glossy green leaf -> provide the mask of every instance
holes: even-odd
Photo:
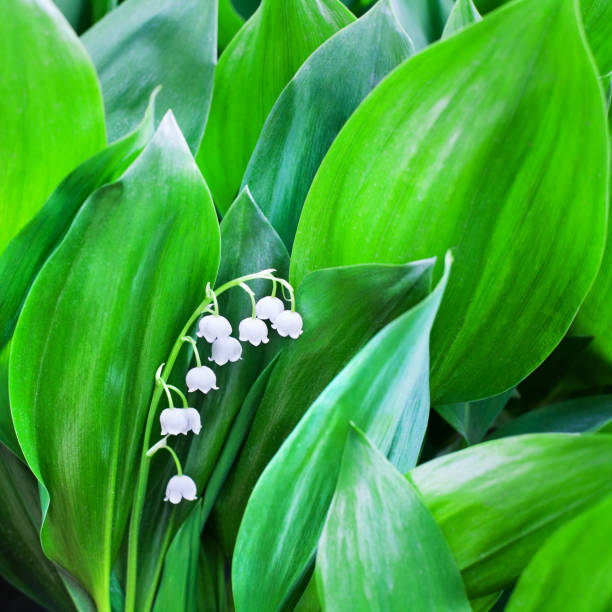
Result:
[[[482,440],[516,390],[512,389],[497,396],[478,401],[436,406],[436,410],[465,440],[469,445],[476,444]]]
[[[477,597],[498,591],[515,580],[538,548],[559,525],[612,492],[612,436],[604,434],[579,436],[566,434],[538,434],[508,438],[484,443],[439,458],[417,467],[408,475],[423,494],[426,503],[442,529],[461,570],[469,597]]]
[[[204,130],[210,105],[217,54],[217,0],[127,0],[84,34],[83,41],[95,64],[102,86],[109,140],[116,140],[134,128],[140,121],[152,91],[158,86],[162,87],[156,106],[156,126],[168,109],[172,110],[192,152],[197,150]]]
[[[101,96],[93,65],[74,32],[51,0],[5,0],[2,7],[3,15],[0,24],[0,55],[2,62],[0,73],[0,194],[0,253],[43,204],[60,181],[77,165],[105,146],[104,116]]]
[[[227,551],[232,548],[241,518],[249,496],[261,473],[311,404],[348,362],[380,329],[423,299],[430,291],[433,260],[427,260],[400,266],[363,265],[319,271],[306,278],[297,292],[297,307],[304,320],[304,331],[300,338],[285,346],[269,384],[242,452],[224,488],[215,512],[221,532],[221,539]]]
[[[413,42],[417,50],[421,50],[432,42],[440,38],[453,6],[453,0],[391,0],[395,12],[402,26]]]
[[[506,608],[506,612],[557,612],[561,610],[576,612],[606,612],[612,609],[612,554],[609,547],[612,536],[612,497],[608,495],[606,499],[559,528],[534,556],[522,575]]]
[[[75,169],[62,181],[39,211],[9,244],[0,257],[0,348],[9,341],[28,291],[36,275],[48,257],[63,237],[83,203],[97,188],[122,174],[150,139],[153,133],[153,96],[144,119],[134,132],[98,153]]]
[[[600,429],[612,421],[612,395],[602,395],[575,399],[549,405],[526,413],[495,431],[490,437],[497,438],[527,433],[540,433],[549,432],[572,433],[594,432]]]
[[[317,551],[316,574],[323,609],[335,612],[361,612],[404,610],[471,612],[459,571],[438,525],[415,489],[360,431],[351,426],[348,434],[337,485]]]
[[[309,0],[264,0],[254,15],[234,38],[222,55],[216,72],[214,94],[209,118],[197,161],[211,189],[215,203],[224,214],[238,192],[242,177],[267,115],[281,91],[310,53],[333,34],[353,19],[348,10],[337,0],[319,0],[314,3]]]
[[[248,185],[262,209],[288,246],[292,244],[304,201],[313,178],[326,152],[344,123],[367,94],[387,73],[413,53],[413,45],[395,17],[389,0],[382,0],[363,17],[334,35],[310,56],[282,92],[267,119],[245,173],[242,184]]]
[[[84,584],[101,612],[109,610],[109,575],[126,526],[141,449],[143,431],[156,369],[166,356],[178,330],[199,302],[206,282],[214,280],[219,258],[219,236],[217,222],[208,191],[171,113],[167,115],[150,144],[120,179],[99,189],[86,202],[64,240],[42,269],[26,301],[13,339],[9,375],[11,408],[17,436],[29,465],[50,493],[50,505],[41,533],[45,552]]]
[[[300,221],[292,255],[292,281],[297,284],[310,271],[324,267],[372,261],[393,263],[439,254],[452,246],[456,267],[432,335],[432,396],[438,404],[465,401],[496,395],[516,384],[540,363],[563,337],[596,275],[602,255],[605,234],[608,176],[608,146],[603,96],[583,35],[573,0],[519,0],[414,57],[390,74],[355,112],[333,143],[310,189]]]
[[[477,9],[472,0],[456,0],[446,23],[442,35],[443,39],[459,31],[465,27],[482,19]]]
[[[46,608],[63,612],[74,609],[57,569],[45,556],[40,544],[39,532],[41,521],[41,513],[37,482],[27,467],[22,464],[10,451],[0,444],[0,572],[5,579]]]
[[[353,421],[397,465],[416,464],[427,422],[429,409],[428,376],[429,333],[447,282],[450,266],[447,261],[445,274],[435,290],[423,301],[385,327],[356,355],[315,401],[265,469],[249,499],[237,538],[232,567],[232,583],[237,612],[280,608],[303,578],[312,563],[336,484],[347,433]]]

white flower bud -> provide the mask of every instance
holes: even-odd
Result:
[[[218,339],[228,337],[232,331],[231,325],[225,317],[217,315],[208,315],[199,320],[197,335],[199,337],[204,337],[207,342],[211,343]]]
[[[212,355],[209,359],[209,361],[213,361],[218,365],[225,365],[228,361],[233,362],[241,359],[242,347],[239,341],[232,337],[218,339],[213,342],[211,351]]]
[[[188,431],[191,430],[194,434],[198,435],[202,429],[200,413],[194,408],[185,408],[181,410],[186,414],[186,416],[188,423]]]
[[[257,346],[261,343],[265,344],[269,342],[268,335],[268,330],[264,321],[256,318],[249,317],[240,322],[239,327],[239,340],[243,342],[249,341],[252,345]]]
[[[274,321],[277,315],[281,313],[284,309],[284,304],[278,297],[267,296],[260,299],[256,304],[256,314],[259,319]]]
[[[207,393],[212,389],[219,389],[216,385],[216,376],[213,370],[204,365],[199,367],[193,368],[188,371],[186,377],[186,384],[189,392],[199,390],[203,393]]]
[[[167,408],[162,411],[160,415],[161,435],[170,435],[187,434],[189,430],[189,423],[188,416],[183,409]]]
[[[277,316],[271,327],[276,330],[280,336],[284,337],[289,336],[294,339],[297,339],[303,332],[303,323],[302,318],[297,312],[293,312],[289,310],[285,310]]]
[[[197,490],[195,482],[189,476],[183,475],[174,475],[169,481],[167,485],[164,501],[169,501],[173,504],[178,504],[183,499],[191,501],[197,499]]]

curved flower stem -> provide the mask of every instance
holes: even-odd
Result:
[[[256,308],[255,295],[251,288],[243,282],[244,283],[240,283],[240,287],[247,292],[251,300],[252,308],[252,318],[256,318]]]
[[[275,278],[273,276],[272,279],[271,278],[273,284],[271,293],[271,297],[276,297],[277,289],[277,282]]]
[[[157,371],[155,379],[156,379],[156,384],[162,386],[166,394],[168,400],[169,408],[173,409],[174,405],[171,393],[169,388],[167,384],[161,375],[161,371],[165,365],[163,363]]]
[[[291,305],[291,312],[295,312],[295,297],[294,290],[290,283],[284,279],[275,277],[271,275],[266,278],[276,283],[280,283],[283,289],[287,289],[289,293],[289,298]],[[275,283],[274,289],[276,287]]]
[[[201,367],[202,365],[201,359],[198,351],[196,342],[192,337],[188,336],[184,336],[181,340],[184,342],[187,342],[191,344],[194,352],[194,354],[196,361],[197,367]]]
[[[167,387],[175,392],[181,399],[184,408],[188,408],[188,401],[184,393],[177,387],[173,385],[167,384]]]
[[[217,316],[219,316],[219,310],[217,298],[214,290],[211,288],[210,283],[207,283],[206,290],[206,296],[212,300],[213,306],[213,314]]]
[[[128,543],[127,571],[125,597],[125,612],[135,612],[138,563],[138,553],[140,518],[143,509],[146,496],[146,489],[150,466],[147,450],[162,391],[160,386],[156,384],[152,397],[146,422],[138,478],[130,520]],[[169,377],[184,341],[182,339],[187,336],[197,319],[209,306],[213,300],[213,296],[207,295],[190,316],[180,333],[171,350],[166,363],[160,375],[165,379]],[[273,269],[267,269],[256,273],[243,276],[225,283],[214,292],[214,299],[226,291],[247,281],[263,278],[272,278]],[[138,612],[148,612],[149,606]]]

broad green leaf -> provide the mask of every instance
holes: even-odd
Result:
[[[91,5],[89,0],[54,0],[54,2],[63,14],[75,31],[80,34],[88,28],[91,24],[92,15],[91,14]]]
[[[375,261],[393,263],[439,254],[452,247],[457,264],[432,334],[432,397],[437,404],[474,400],[499,394],[517,383],[542,362],[563,337],[598,272],[605,235],[608,174],[608,145],[603,95],[584,40],[573,0],[519,0],[408,60],[385,79],[360,106],[341,131],[319,169],[305,203],[292,254],[292,280],[297,285],[308,272],[324,267]]]
[[[465,27],[482,19],[472,0],[456,0],[442,32],[442,38],[445,38],[459,31]]]
[[[92,18],[94,23],[104,18],[106,14],[114,10],[120,0],[90,0],[92,9]]]
[[[436,410],[465,440],[470,445],[476,444],[482,440],[516,390],[512,389],[497,396],[478,401],[436,406]]]
[[[473,612],[489,612],[497,602],[500,598],[501,592],[497,593],[493,593],[476,599],[470,600],[470,604],[472,608]]]
[[[198,583],[198,606],[197,610],[221,612],[233,612],[231,587],[226,579],[226,560],[218,544],[210,538],[204,538],[201,549],[200,564],[200,571]]]
[[[415,489],[360,431],[351,426],[348,435],[336,488],[318,548],[316,563],[316,575],[323,609],[338,612],[407,610],[471,612],[459,571],[440,528]]]
[[[612,436],[604,434],[579,436],[564,434],[539,434],[512,437],[480,444],[426,463],[410,472],[409,477],[419,489],[446,537],[460,569],[470,597],[477,597],[498,591],[515,580],[538,548],[559,525],[612,492]]]
[[[433,260],[428,260],[398,266],[376,265],[363,265],[317,271],[306,279],[297,292],[297,307],[304,320],[304,331],[298,340],[285,345],[269,384],[242,452],[225,486],[215,511],[221,531],[220,536],[226,550],[232,549],[241,518],[249,496],[261,473],[312,403],[349,361],[378,331],[424,298],[430,291]]]
[[[612,570],[612,554],[609,547],[612,536],[612,497],[608,495],[606,499],[559,528],[545,543],[535,555],[523,573],[506,608],[506,612],[556,612],[562,610],[577,612],[606,612],[612,609],[612,582],[610,578]]]
[[[342,126],[369,91],[390,71],[414,52],[412,44],[395,17],[389,0],[382,0],[363,17],[334,35],[310,56],[282,92],[267,119],[245,173],[242,184],[248,185],[262,209],[288,246],[292,244],[302,207],[312,180],[326,152]]]
[[[23,459],[23,455],[16,437],[10,410],[8,378],[10,348],[10,343],[0,350],[0,442],[9,448],[18,458]]]
[[[218,0],[218,45],[219,53],[223,51],[229,44],[235,35],[240,29],[244,25],[244,21],[240,15],[235,11],[231,0]]]
[[[144,118],[134,132],[96,154],[75,169],[62,181],[39,211],[9,244],[0,257],[0,348],[10,340],[23,303],[37,273],[66,232],[83,203],[97,188],[122,174],[150,139],[153,133],[153,96]]]
[[[526,413],[500,428],[491,434],[490,438],[498,438],[528,433],[540,433],[549,432],[572,433],[594,432],[600,429],[612,421],[612,395],[602,395],[575,399],[549,405]]]
[[[395,12],[403,28],[408,34],[416,47],[419,51],[441,37],[446,22],[453,7],[453,0],[391,0]]]
[[[73,168],[105,146],[104,116],[101,95],[94,68],[77,36],[51,0],[4,0],[2,8],[3,14],[0,23],[0,56],[2,60],[0,71],[0,223],[0,253],[43,204],[57,185]]]
[[[349,11],[337,0],[319,0],[314,3],[309,0],[263,0],[261,6],[233,39],[220,58],[215,77],[214,94],[208,122],[197,160],[211,189],[216,206],[224,214],[239,190],[242,177],[265,120],[280,92],[310,53],[333,34],[353,19]]]
[[[450,266],[447,261],[445,274],[435,290],[419,304],[385,327],[356,355],[315,401],[265,469],[249,499],[237,538],[232,567],[232,584],[237,611],[277,610],[286,602],[311,566],[336,484],[346,437],[352,422],[366,433],[385,455],[392,454],[394,465],[415,464],[426,428],[429,408],[428,379],[429,333],[447,282]],[[410,416],[411,431],[401,431],[405,414]],[[400,438],[401,448],[396,447]]]
[[[39,532],[41,521],[41,513],[37,482],[27,467],[0,443],[0,572],[5,579],[46,608],[63,612],[74,609],[57,569],[45,556],[40,544]]]
[[[140,121],[152,91],[158,86],[162,87],[157,100],[155,117],[157,126],[168,109],[172,110],[193,153],[197,151],[205,126],[210,105],[217,54],[217,0],[127,0],[84,34],[83,41],[95,64],[102,86],[109,140],[116,140],[134,128]]]
[[[43,546],[48,556],[75,576],[92,595],[100,612],[109,610],[109,574],[123,536],[135,484],[143,432],[156,369],[167,354],[180,327],[201,299],[206,282],[214,279],[218,266],[219,238],[217,222],[208,191],[174,119],[169,112],[146,149],[118,181],[100,188],[87,200],[62,243],[41,270],[26,301],[14,335],[9,371],[11,409],[19,441],[31,469],[50,493],[50,503],[41,534]]]

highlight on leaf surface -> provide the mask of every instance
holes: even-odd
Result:
[[[608,142],[602,93],[573,0],[522,0],[503,7],[480,22],[411,58],[388,76],[359,107],[337,137],[318,172],[307,197],[293,249],[291,279],[297,286],[308,272],[319,268],[370,261],[397,263],[453,249],[457,262],[432,334],[432,397],[439,403],[474,400],[504,392],[531,372],[561,340],[592,284],[600,264],[605,235],[608,174]]]

